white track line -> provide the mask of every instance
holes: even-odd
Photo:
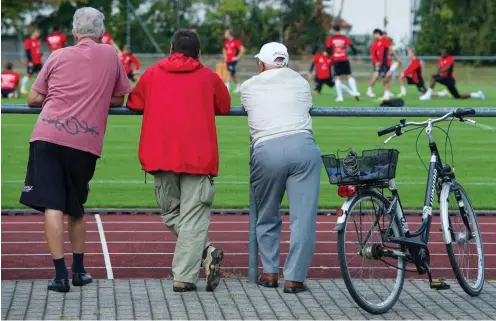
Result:
[[[107,244],[160,244],[176,244],[176,241],[107,241]],[[211,242],[217,244],[231,244],[235,245],[240,244],[248,246],[249,242],[247,240],[243,241],[239,240],[231,241],[216,241],[212,239]],[[40,241],[2,241],[1,244],[40,244]],[[336,245],[337,240],[332,240],[328,241],[316,241],[316,244],[323,244]],[[437,245],[441,244],[444,245],[444,242],[436,241],[429,241],[428,245]],[[85,244],[100,244],[100,241],[86,241]],[[496,242],[484,242],[483,245],[496,245]],[[286,241],[280,241],[281,244],[290,244],[290,240]],[[356,244],[353,242],[346,242],[346,244]],[[66,244],[70,244],[70,242],[63,242]]]
[[[163,223],[159,218],[155,221],[105,221],[105,225],[114,224],[152,224]],[[249,220],[242,220],[238,221],[211,221],[209,225],[222,224],[249,224]],[[29,224],[40,225],[45,223],[43,222],[3,222],[0,224],[7,224],[11,225],[20,224]],[[335,220],[328,221],[322,222],[317,221],[317,225],[322,224],[322,225],[331,224],[336,224]],[[478,225],[496,225],[496,222],[478,222]],[[440,225],[440,222],[432,222],[431,225]],[[289,221],[283,221],[282,224],[289,224]],[[95,222],[87,222],[87,224],[98,224]],[[409,223],[409,225],[413,225],[413,223]]]
[[[113,279],[113,273],[110,258],[104,231],[101,219],[99,214],[95,214],[95,218],[98,228],[103,254],[106,268],[107,272],[107,278],[109,279]]]
[[[172,252],[134,252],[128,253],[112,252],[112,255],[148,255],[152,256],[155,255],[172,256],[175,254]],[[1,254],[1,256],[7,256],[11,257],[20,256],[48,256],[51,254],[39,253],[41,254],[35,253],[10,253],[8,254]],[[247,252],[236,252],[232,253],[226,252],[223,254],[226,256],[247,256],[250,254]],[[319,256],[337,256],[338,253],[327,252],[329,253],[314,253],[314,255]],[[429,255],[432,256],[446,256],[446,253],[434,253],[430,252]],[[96,252],[94,253],[85,253],[85,256],[92,255],[101,255],[105,253],[100,253]],[[484,256],[496,256],[496,254],[489,254],[485,253]],[[351,254],[351,252],[346,255],[358,255],[356,252]],[[288,253],[280,253],[280,255],[288,255]],[[71,253],[66,253],[63,255],[71,255]]]
[[[169,233],[169,231],[164,229],[165,230],[125,230],[113,231],[107,230],[106,233],[127,233],[131,234],[142,233]],[[45,233],[44,231],[2,231],[1,234],[40,234]],[[245,233],[247,236],[249,232],[248,230],[231,230],[227,231],[217,230],[212,231],[212,230],[208,233],[224,233],[222,234],[231,233]],[[337,232],[333,230],[317,230],[316,233],[324,233],[337,234]],[[443,234],[439,231],[430,231],[430,235]],[[487,235],[495,234],[496,236],[496,231],[492,232],[486,232],[480,232]],[[100,233],[100,230],[90,230],[92,231],[87,231],[87,233]],[[281,233],[290,233],[290,230],[282,230]],[[347,233],[356,233],[351,231],[347,231]],[[98,213],[94,216],[99,215]]]
[[[1,270],[53,270],[53,266],[49,267],[40,267],[18,268],[6,268],[2,267]],[[172,269],[172,267],[148,267],[144,266],[134,267],[124,267],[118,266],[120,267],[114,267],[114,269],[161,269],[159,270],[168,269]],[[338,266],[311,266],[310,269],[317,270],[339,270],[342,269]],[[222,267],[222,270],[245,270],[250,269],[247,267]],[[446,267],[431,267],[430,270],[452,270],[451,266]],[[374,267],[374,269],[385,269],[392,270],[392,267]],[[104,269],[107,267],[84,267],[90,269]],[[485,267],[485,271],[492,270],[496,270],[496,268]],[[349,267],[349,269],[360,269],[364,267]],[[283,270],[285,267],[280,267],[279,269]],[[262,269],[262,265],[257,268]],[[468,268],[474,270],[478,268],[476,268]]]
[[[94,180],[89,183],[92,184],[107,184],[130,185],[145,185],[144,180]],[[218,185],[248,185],[250,181],[234,180],[217,180],[214,182]],[[471,186],[496,186],[496,182],[462,182],[462,185]],[[395,184],[402,185],[425,185],[425,181],[421,181],[403,182],[399,181]],[[24,180],[2,180],[1,183],[4,184],[24,184]],[[323,185],[329,185],[329,181],[321,181],[320,184]],[[145,183],[148,184],[154,184],[152,183]]]

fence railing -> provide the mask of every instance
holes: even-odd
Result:
[[[431,108],[411,107],[397,108],[391,107],[387,108],[369,107],[318,107],[311,110],[311,116],[358,117],[437,117],[442,116],[449,112],[456,108]],[[258,278],[258,268],[259,264],[258,253],[258,246],[256,234],[256,224],[258,216],[257,208],[255,203],[253,190],[250,184],[249,244],[249,254],[248,281],[251,283],[256,283]],[[2,104],[2,114],[36,114],[40,112],[42,108],[31,108],[24,105]],[[496,107],[488,107],[484,108],[474,108],[477,114],[471,117],[496,117]],[[124,107],[110,108],[110,114],[115,115],[135,115],[139,114]],[[229,116],[242,116],[247,115],[241,107],[232,107]]]

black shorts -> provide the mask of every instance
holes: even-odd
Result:
[[[448,90],[454,98],[459,99],[460,97],[460,95],[456,87],[456,82],[454,78],[450,77],[446,77],[439,75],[435,75],[437,76],[434,76],[435,81],[446,86]]]
[[[412,77],[406,77],[407,83],[409,85],[416,85],[419,91],[419,92],[424,93],[427,91],[425,87],[425,85],[423,81],[415,82],[413,81]]]
[[[351,68],[349,60],[345,60],[347,61],[335,61],[333,65],[335,74],[335,76],[350,75],[351,75]]]
[[[129,80],[133,81],[134,79],[134,74],[132,71],[128,73],[127,76]]]
[[[25,182],[20,199],[20,203],[39,211],[43,212],[47,209],[58,210],[75,217],[80,217],[84,215],[84,209],[83,205],[86,203],[89,191],[89,183],[94,174],[96,163],[98,156],[87,152],[43,141],[35,141],[30,144],[29,157]]]
[[[385,65],[387,64],[382,64],[377,70],[376,68],[376,72],[378,72],[381,77],[384,78],[389,71],[391,66]]]
[[[10,93],[14,93],[15,91],[15,89],[1,89],[1,97],[4,98],[8,98],[8,96]]]
[[[236,73],[236,71],[237,61],[233,61],[229,63],[226,63],[227,69],[230,74],[231,72],[231,75],[235,75]]]
[[[30,66],[28,64],[27,69],[27,74],[31,75],[39,73],[42,69],[43,65],[41,64],[37,64]]]
[[[330,77],[326,79],[318,79],[316,76],[315,79],[315,92],[316,90],[319,94],[320,93],[324,84],[325,84],[332,88],[333,86],[334,88],[335,84],[332,78],[333,77]]]

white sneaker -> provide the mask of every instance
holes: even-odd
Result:
[[[343,102],[344,101],[343,97],[338,97],[334,100],[337,102]]]
[[[431,99],[430,95],[425,94],[421,96],[420,95],[419,99],[425,101],[425,100],[429,100]]]
[[[367,91],[366,96],[373,98],[377,96],[372,92],[368,92]]]
[[[483,92],[482,91],[478,91],[478,93],[480,97],[480,99],[485,100],[485,96]]]
[[[358,92],[353,92],[352,95],[354,96],[358,96],[359,98],[361,94],[359,93],[361,92],[356,91]]]

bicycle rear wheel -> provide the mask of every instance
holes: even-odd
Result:
[[[384,239],[386,234],[396,237],[402,237],[403,233],[398,220],[395,216],[390,225],[391,217],[387,213],[390,203],[385,197],[378,193],[371,191],[364,191],[350,204],[343,229],[338,232],[338,252],[342,276],[349,293],[360,307],[372,314],[383,314],[393,307],[400,295],[404,283],[406,263],[404,257],[397,258],[385,257],[380,254],[382,250],[395,250],[404,252],[403,247],[397,244],[385,243]]]
[[[458,183],[446,185],[445,188],[449,188],[449,193],[443,193],[443,197],[441,206],[442,214],[448,218],[448,231],[442,231],[451,234],[451,243],[445,245],[446,247],[450,262],[458,282],[465,292],[472,296],[476,296],[481,293],[484,283],[485,278],[483,245],[480,231],[475,213],[467,193]],[[448,198],[443,198],[445,194]]]

